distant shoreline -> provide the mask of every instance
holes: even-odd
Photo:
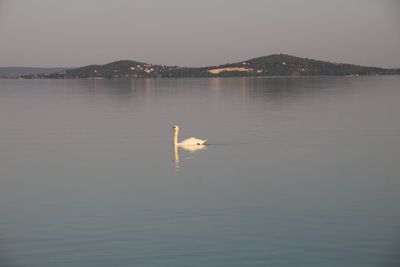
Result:
[[[61,78],[57,79],[51,78],[32,78],[10,77],[0,77],[0,80],[86,80],[99,81],[132,80],[170,80],[201,79],[245,79],[249,78],[254,79],[266,79],[289,78],[293,79],[312,78],[328,78],[332,77],[353,78],[378,77],[386,77],[399,76],[400,74],[387,74],[379,75],[367,74],[365,75],[322,75],[316,76],[318,75],[310,76],[234,76],[212,77],[155,77],[133,78]]]
[[[217,66],[199,67],[192,67],[172,66],[152,64],[129,60],[122,60],[109,63],[102,65],[88,65],[83,67],[75,68],[15,68],[15,74],[9,68],[6,74],[7,68],[0,68],[0,78],[21,79],[91,79],[125,79],[148,78],[201,78],[224,77],[305,77],[328,76],[359,76],[400,75],[400,68],[384,68],[372,67],[341,63],[334,63],[330,62],[298,57],[284,54],[274,54],[272,55],[255,58],[235,63],[229,63]],[[32,73],[28,72],[32,69]]]

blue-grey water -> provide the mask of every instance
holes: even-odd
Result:
[[[211,79],[88,80],[0,80],[0,266],[52,267],[107,266],[400,266],[400,76],[387,77],[251,78]],[[192,136],[209,139],[206,149],[190,152],[180,148],[177,162],[172,143],[172,124],[180,124],[182,138]]]

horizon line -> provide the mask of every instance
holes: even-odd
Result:
[[[64,66],[51,66],[53,67],[45,66],[23,66],[19,65],[13,66],[7,65],[9,66],[0,66],[0,68],[26,68],[49,69],[53,69],[57,68],[68,69],[75,69],[93,65],[100,66],[116,62],[123,61],[133,61],[148,64],[164,66],[170,66],[168,67],[174,66],[182,68],[204,68],[223,65],[232,64],[243,62],[259,58],[277,55],[289,56],[304,59],[313,60],[331,63],[336,64],[343,64],[359,66],[364,67],[370,67],[390,69],[400,69],[400,65],[396,67],[388,67],[372,65],[365,65],[354,63],[340,62],[313,58],[294,55],[289,54],[285,53],[274,53],[263,56],[254,57],[239,61],[222,63],[222,64],[213,65],[199,66],[189,66],[170,64],[161,64],[144,61],[140,60],[130,59],[118,59],[114,60],[104,63],[100,64],[96,64],[92,63],[79,66],[70,67]]]

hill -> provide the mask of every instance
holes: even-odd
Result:
[[[132,78],[155,77],[164,77],[163,74],[167,75],[168,72],[172,70],[177,67],[161,65],[157,65],[135,61],[127,60],[122,60],[114,62],[103,65],[90,65],[76,69],[66,70],[66,78]]]
[[[225,76],[229,76],[233,73],[241,74],[243,76],[319,76],[342,75],[381,75],[400,74],[400,69],[387,69],[374,67],[370,67],[348,64],[338,63],[334,63],[306,58],[302,58],[284,54],[276,54],[267,56],[255,58],[249,60],[236,63],[223,65],[216,68],[208,68],[207,71],[210,72]]]

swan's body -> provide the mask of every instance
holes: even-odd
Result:
[[[204,146],[204,145],[207,140],[207,139],[204,140],[192,137],[186,139],[180,142],[178,142],[179,128],[180,127],[176,125],[173,127],[175,131],[174,134],[174,146],[179,146],[183,147],[190,146]]]
[[[204,144],[206,140],[202,140],[197,138],[191,137],[189,138],[177,143],[178,146],[195,146],[193,145],[199,146]]]

